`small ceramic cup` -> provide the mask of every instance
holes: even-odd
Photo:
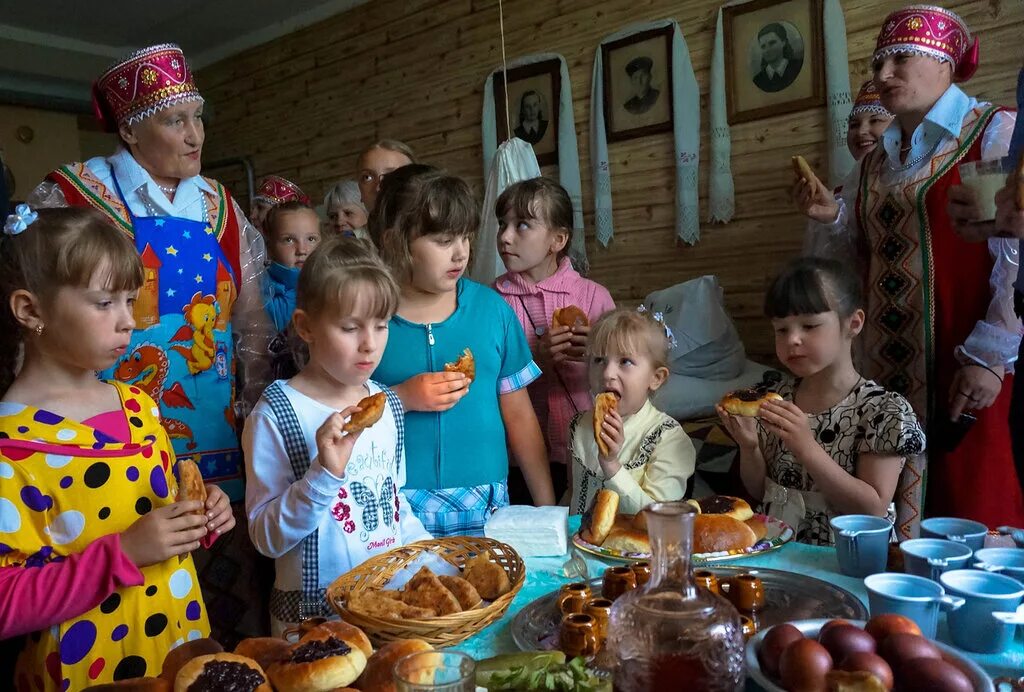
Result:
[[[984,549],[984,543],[988,530],[984,524],[971,520],[948,517],[933,517],[922,521],[920,527],[921,538],[938,538],[966,544],[973,551]]]
[[[903,554],[904,568],[907,573],[937,581],[940,574],[948,570],[966,568],[974,552],[965,544],[941,539],[923,538],[904,541],[898,545]]]
[[[960,648],[977,653],[1001,653],[1010,646],[1017,626],[1024,625],[1024,612],[1016,612],[1024,599],[1024,584],[1004,575],[977,570],[950,570],[940,576],[940,582],[949,593],[962,597],[965,601],[964,607],[948,615],[948,627],[952,643]]]
[[[870,616],[875,616],[888,613],[901,615],[915,621],[925,637],[935,638],[940,610],[954,611],[964,605],[964,598],[948,595],[939,583],[923,577],[913,575],[889,573],[881,573],[868,576],[863,580],[868,593]]]
[[[1024,548],[990,548],[974,552],[975,561],[972,566],[978,569],[1000,573],[1018,580],[1024,582]]]
[[[604,598],[591,598],[584,605],[584,614],[590,615],[594,619],[599,641],[602,646],[607,637],[608,631],[608,625],[612,604],[611,600]]]
[[[695,570],[692,576],[697,586],[702,587],[715,594],[721,595],[718,577],[714,573],[709,570]]]
[[[613,601],[626,592],[636,588],[637,584],[636,577],[630,567],[626,566],[616,566],[607,568],[604,573],[602,588],[602,596]]]
[[[649,581],[651,574],[651,566],[649,562],[645,561],[638,561],[630,565],[630,569],[634,574],[637,588],[641,587]]]
[[[559,632],[559,649],[565,653],[568,658],[573,658],[577,656],[593,656],[600,648],[596,624],[594,618],[590,615],[578,613],[563,616]]]
[[[887,563],[889,539],[893,526],[886,518],[867,515],[842,515],[833,518],[830,522],[834,534],[837,557],[840,570],[844,575],[861,578],[884,571]]]
[[[592,594],[590,586],[583,582],[576,582],[563,585],[559,591],[556,602],[560,612],[564,615],[583,612],[585,602],[590,599]]]
[[[761,579],[752,574],[744,573],[719,582],[719,588],[741,613],[749,613],[757,610],[765,605],[765,596],[764,587]]]
[[[755,621],[751,618],[745,615],[741,615],[741,621],[743,636],[747,641],[757,633],[757,627]]]

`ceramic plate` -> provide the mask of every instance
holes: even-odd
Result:
[[[958,666],[968,677],[974,686],[975,692],[994,692],[994,688],[991,680],[981,667],[954,648],[936,640],[931,640],[940,650],[944,659]],[[766,692],[786,692],[780,686],[767,677],[761,669],[756,653],[767,631],[761,631],[749,640],[746,646],[745,655],[749,677]],[[790,622],[808,637],[816,637],[820,629],[827,619],[809,619]],[[866,622],[862,620],[851,620],[851,624],[863,627]]]
[[[754,518],[764,521],[766,525],[766,536],[747,549],[709,553],[694,553],[691,558],[693,563],[698,564],[731,560],[771,551],[780,547],[794,538],[795,532],[789,525],[776,518],[761,514],[755,514]],[[596,546],[585,541],[578,530],[572,537],[572,543],[582,551],[601,557],[615,560],[628,561],[648,560],[652,556],[648,553],[625,553]]]

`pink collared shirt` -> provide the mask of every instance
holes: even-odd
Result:
[[[558,366],[558,373],[550,372],[551,366],[541,361],[537,356],[538,336],[550,329],[553,311],[573,304],[586,313],[592,325],[602,314],[616,307],[607,289],[596,282],[584,278],[573,269],[568,258],[563,258],[553,276],[535,284],[518,273],[506,273],[496,279],[494,288],[511,307],[524,330],[530,347],[543,371],[542,376],[529,385],[528,390],[539,421],[544,429],[550,462],[564,464],[569,462],[568,441],[568,429],[574,414],[592,408],[592,399],[588,384],[586,367],[583,363],[565,362]]]

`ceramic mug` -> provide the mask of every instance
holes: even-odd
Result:
[[[950,638],[957,647],[977,653],[1001,653],[1010,646],[1017,626],[1024,625],[1024,612],[1016,612],[1024,599],[1024,584],[1007,576],[980,570],[966,569],[946,572],[940,576],[940,583],[951,593],[963,598],[966,602],[963,608],[949,614],[948,619]]]
[[[903,554],[904,568],[907,573],[937,581],[940,574],[948,570],[966,568],[974,552],[965,544],[942,539],[922,538],[904,541],[898,545]]]
[[[974,551],[983,550],[985,538],[989,529],[982,523],[970,520],[950,517],[933,517],[922,521],[920,527],[921,538],[935,538],[944,539],[960,543],[964,543]]]
[[[645,561],[640,561],[631,564],[629,569],[635,574],[636,585],[638,588],[644,586],[649,581],[651,574],[651,566],[649,562]]]
[[[755,621],[751,618],[745,615],[741,615],[741,623],[743,635],[745,640],[748,640],[757,633],[757,627]]]
[[[587,601],[584,606],[584,614],[590,615],[594,620],[599,641],[603,644],[607,637],[608,629],[608,625],[612,604],[611,600],[604,598],[592,598]]]
[[[764,606],[765,602],[765,596],[764,587],[761,579],[752,574],[745,573],[719,581],[719,590],[724,593],[730,602],[741,612],[752,612]]]
[[[590,586],[582,581],[563,585],[559,591],[556,601],[557,606],[560,612],[564,615],[583,612],[585,602],[590,599],[592,594]]]
[[[559,633],[559,648],[569,659],[578,656],[592,656],[597,653],[600,647],[596,624],[592,616],[582,613],[573,613],[563,617]]]
[[[837,558],[840,570],[844,575],[861,578],[884,571],[887,563],[889,538],[894,526],[886,518],[867,515],[842,515],[833,518],[830,522],[834,534]]]
[[[918,626],[926,638],[935,638],[940,610],[955,611],[965,605],[962,597],[946,594],[942,585],[926,578],[913,575],[890,573],[872,574],[863,580],[868,593],[870,617],[888,613],[898,614],[913,620]]]
[[[973,567],[987,571],[998,572],[1024,582],[1024,548],[990,548],[975,552]]]
[[[637,584],[636,576],[629,566],[608,567],[604,572],[602,590],[602,596],[613,601],[626,592],[636,588]]]
[[[702,587],[715,594],[721,595],[718,577],[714,573],[709,570],[695,570],[692,576],[697,586]]]

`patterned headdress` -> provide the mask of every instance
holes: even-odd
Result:
[[[93,108],[97,118],[106,130],[113,132],[121,125],[133,125],[165,108],[179,104],[203,100],[194,82],[191,71],[180,48],[174,44],[159,44],[134,52],[111,67],[92,85]]]
[[[851,117],[866,113],[881,115],[882,116],[892,118],[893,114],[888,111],[881,103],[879,90],[873,80],[867,80],[861,87],[855,99],[851,113]]]
[[[979,46],[977,37],[972,38],[969,30],[963,19],[955,13],[940,7],[928,5],[912,5],[890,14],[884,22],[878,36],[874,56],[875,60],[899,53],[914,53],[926,55],[951,64],[954,69],[954,79],[961,82],[969,80],[979,65]]]
[[[274,206],[293,201],[299,201],[306,205],[310,204],[310,199],[297,185],[288,180],[276,175],[268,175],[260,180],[253,201],[259,201]]]

